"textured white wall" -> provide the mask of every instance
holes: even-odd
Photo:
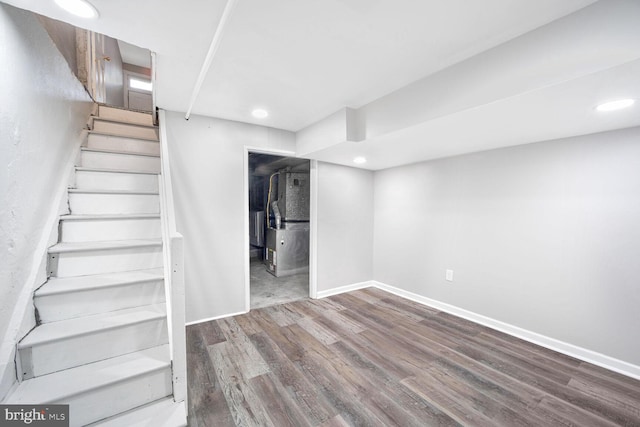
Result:
[[[244,207],[247,202],[244,192],[244,147],[295,151],[294,133],[270,128],[193,115],[187,122],[182,113],[167,112],[167,134],[176,211],[177,230],[184,235],[185,250],[186,321],[191,322],[243,311],[245,306],[244,262],[245,258]]]
[[[637,330],[638,321],[640,262],[640,127],[490,151],[427,162],[375,172],[374,276],[375,280],[634,364],[640,364],[640,342]],[[454,269],[454,283],[445,282],[445,269]]]
[[[373,172],[359,169],[326,163],[318,162],[317,229],[317,290],[322,291],[371,280],[373,276],[372,258],[373,238]]]
[[[34,260],[37,245],[44,233],[50,234],[44,227],[55,197],[65,173],[64,167],[73,150],[79,146],[80,135],[90,111],[91,105],[88,95],[69,69],[68,65],[34,15],[0,3],[0,61],[3,69],[0,81],[0,157],[2,164],[0,171],[0,265],[0,333],[4,350],[15,344],[15,330],[9,328],[21,319],[25,308],[17,305],[21,292],[32,284],[26,283]],[[4,371],[6,360],[0,360],[0,376]]]

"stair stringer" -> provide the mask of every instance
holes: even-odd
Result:
[[[58,269],[53,265],[49,265],[47,260],[52,258],[46,254],[50,254],[52,250],[55,252],[56,241],[62,241],[60,229],[62,223],[61,216],[73,216],[74,212],[70,203],[69,191],[67,191],[67,188],[73,188],[75,184],[74,174],[72,173],[74,169],[71,165],[75,164],[82,167],[82,150],[81,146],[86,147],[86,137],[88,132],[84,132],[85,143],[79,143],[79,144],[70,161],[69,173],[65,177],[65,182],[69,185],[65,186],[61,186],[60,195],[60,205],[50,220],[51,230],[50,236],[43,240],[42,249],[43,255],[39,261],[37,269],[39,273],[37,275],[39,279],[37,285],[35,285],[25,293],[25,307],[29,307],[32,309],[30,310],[25,309],[23,318],[26,320],[21,323],[27,326],[23,326],[23,330],[25,333],[20,335],[22,340],[15,340],[23,342],[22,346],[12,343],[10,355],[15,355],[15,358],[12,364],[12,376],[15,377],[23,371],[21,366],[23,361],[21,352],[24,350],[28,361],[30,360],[31,352],[30,354],[31,349],[28,345],[28,341],[24,338],[33,330],[34,331],[40,326],[41,322],[38,318],[37,309],[34,302],[34,291],[42,286],[46,286],[48,278],[46,272],[54,272]],[[92,371],[94,364],[96,369],[101,369],[100,366],[103,366],[106,361],[113,361],[111,363],[118,363],[117,361],[122,357],[135,360],[138,356],[137,355],[139,352],[143,359],[146,350],[142,348],[138,349],[132,347],[123,350],[122,356],[117,355],[120,350],[116,350],[101,358],[100,355],[91,356],[92,358],[88,360],[78,359],[79,366],[68,366],[61,364],[59,368],[54,367],[48,370],[45,370],[38,374],[38,370],[32,370],[30,371],[34,378],[18,382],[13,388],[13,393],[7,396],[6,403],[19,403],[19,401],[13,401],[12,398],[17,399],[28,399],[21,402],[35,403],[28,398],[28,391],[25,395],[25,390],[31,389],[35,389],[36,387],[32,385],[38,382],[46,381],[48,377],[53,375],[57,378],[63,378],[67,375],[72,375],[76,370],[80,370],[85,373]],[[167,360],[166,365],[162,365],[161,369],[166,371],[166,378],[170,378],[169,387],[164,394],[157,395],[157,391],[154,395],[149,394],[147,400],[140,399],[139,393],[136,393],[135,405],[133,399],[132,405],[118,406],[129,412],[136,412],[140,406],[147,407],[161,397],[164,401],[165,397],[173,398],[173,384],[175,376],[172,367],[173,364],[169,357],[169,345],[163,344],[163,341],[146,344],[156,346],[161,345],[161,347],[153,347],[149,349],[159,349],[153,351],[160,351],[159,355],[165,351]],[[118,412],[113,413],[105,412],[92,413],[95,409],[89,410],[76,407],[76,413],[82,412],[82,424],[97,422],[119,416]],[[123,390],[121,385],[117,388],[113,388],[114,392],[117,390],[117,396],[113,396],[114,399],[123,399],[123,392],[125,400],[127,394],[126,389]],[[145,265],[144,256],[138,268],[146,269],[147,268],[154,268],[158,266],[157,264],[149,265]],[[142,138],[144,141],[144,151],[149,151],[149,144],[154,143],[148,138]],[[120,144],[114,152],[116,156],[121,154],[128,157],[128,153],[122,153],[123,146]],[[109,385],[105,385],[104,391],[101,387],[100,389],[100,393],[104,393],[105,398],[108,398],[110,391]],[[44,320],[48,324],[68,321],[62,315],[62,319]],[[42,397],[43,403],[55,402],[58,403],[65,403],[63,397],[59,397],[63,401],[58,401],[54,397],[52,401]],[[74,405],[89,405],[88,401],[84,403],[85,402],[81,399],[71,399],[75,402]],[[131,143],[127,142],[127,150],[130,149],[135,150],[135,140]],[[92,272],[86,271],[81,271],[82,276],[75,276],[81,279],[84,277],[92,277],[92,275],[84,276],[84,274]],[[112,335],[117,332],[106,334],[112,337],[114,343],[120,341]],[[79,425],[79,421],[71,420],[71,425]],[[126,265],[123,273],[126,274],[127,268],[133,268],[135,267]],[[138,298],[131,298],[126,301],[138,301]],[[87,122],[92,124],[96,121],[91,118]],[[128,165],[125,169],[130,168],[135,169],[134,165]],[[133,312],[137,312],[136,307],[128,309]],[[140,157],[149,157],[149,153],[145,153]],[[65,331],[65,327],[59,327],[58,331]],[[154,300],[150,304],[156,304],[160,301]],[[94,112],[98,112],[101,110],[97,106]],[[134,173],[139,173],[142,171],[137,169]],[[115,214],[112,212],[107,212],[111,216]],[[81,309],[79,312],[83,317],[84,315]],[[134,371],[130,375],[138,375]],[[123,127],[121,126],[118,129],[119,133]],[[139,384],[136,389],[141,390]],[[120,170],[113,173],[122,173]],[[109,151],[107,146],[104,151]],[[162,341],[162,335],[158,335],[160,338]],[[146,390],[146,388],[142,386],[142,390]],[[142,409],[140,413],[146,413]],[[184,405],[184,399],[183,399],[181,404]],[[168,306],[165,302],[161,304]],[[186,379],[180,378],[183,382]],[[136,190],[140,193],[140,188]],[[92,317],[97,317],[94,313]],[[64,346],[62,346],[62,351],[64,351]],[[119,182],[123,180],[120,177]],[[139,304],[139,302],[135,302],[134,304]],[[135,321],[132,325],[135,327]],[[131,152],[135,155],[135,151]],[[106,171],[102,173],[110,173]],[[15,350],[17,346],[19,350]],[[60,355],[58,355],[58,359],[60,359]],[[122,380],[118,383],[122,384]],[[154,295],[154,292],[149,293]],[[148,380],[151,381],[151,376]],[[95,194],[100,194],[100,190],[99,192]],[[131,138],[135,139],[135,136]],[[120,187],[118,190],[122,190]],[[74,273],[71,273],[72,277]],[[105,305],[111,307],[111,305]],[[94,332],[90,332],[91,335]],[[107,247],[111,245],[106,245]],[[105,273],[101,271],[100,273]]]

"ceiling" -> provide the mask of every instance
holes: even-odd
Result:
[[[141,67],[151,69],[151,61],[150,50],[136,46],[125,42],[121,40],[117,41],[123,62],[129,64],[135,65]]]
[[[296,172],[309,172],[310,168],[310,164],[309,160],[295,157],[289,157],[260,153],[250,152],[248,158],[249,170],[251,174],[258,176],[268,176],[283,169],[287,169]]]
[[[369,160],[362,168],[377,169],[449,155],[625,127],[640,125],[638,109],[618,116],[592,117],[594,103],[638,89],[635,59],[640,59],[640,2],[636,0],[445,0],[280,0],[273,2],[238,0],[223,32],[221,42],[193,107],[192,113],[275,127],[297,132],[348,106],[353,109],[361,135],[357,143],[338,137],[314,152],[300,153],[307,157],[351,165],[354,155],[365,155]],[[2,0],[8,3],[157,52],[156,96],[159,107],[180,112],[187,111],[194,86],[227,1],[221,0],[192,0],[188,3],[163,0],[91,0],[101,14],[94,22],[68,16],[50,0]],[[266,119],[254,119],[250,113],[257,106],[270,111]],[[640,93],[626,95],[640,98]]]

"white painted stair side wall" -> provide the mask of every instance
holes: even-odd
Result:
[[[123,136],[128,137],[152,140],[158,141],[158,129],[154,126],[148,126],[124,123],[106,120],[97,117],[93,119],[92,130],[97,133]]]
[[[71,406],[70,426],[83,426],[135,408],[168,396],[172,394],[171,373],[168,344],[156,347],[47,375],[22,382],[16,391],[4,403],[11,404],[58,403],[63,402]]]
[[[113,273],[65,278],[52,278],[34,294],[34,302],[40,321],[45,323],[120,310],[165,302],[164,280],[162,267],[157,269],[142,270],[120,273]]]
[[[42,324],[36,328],[18,344],[18,352],[21,363],[23,379],[36,377],[125,354],[168,343],[166,309],[164,303],[79,318]]]

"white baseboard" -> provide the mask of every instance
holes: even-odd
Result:
[[[629,363],[594,351],[571,344],[506,323],[445,303],[410,292],[373,280],[371,285],[377,288],[407,299],[474,322],[538,345],[578,359],[636,379],[640,379],[640,366]]]
[[[224,318],[231,317],[248,313],[248,311],[242,311],[240,312],[232,313],[211,317],[188,322],[184,326],[189,326],[201,323],[217,320]]]
[[[316,295],[317,299],[325,298],[326,297],[343,293],[365,288],[375,286],[373,281],[365,281],[361,282],[321,291],[317,291]]]
[[[636,365],[584,348],[540,334],[482,315],[445,303],[410,292],[373,280],[317,292],[317,297],[322,298],[368,287],[374,287],[435,309],[469,320],[473,322],[510,335],[549,349],[636,379],[640,379],[640,366]]]

